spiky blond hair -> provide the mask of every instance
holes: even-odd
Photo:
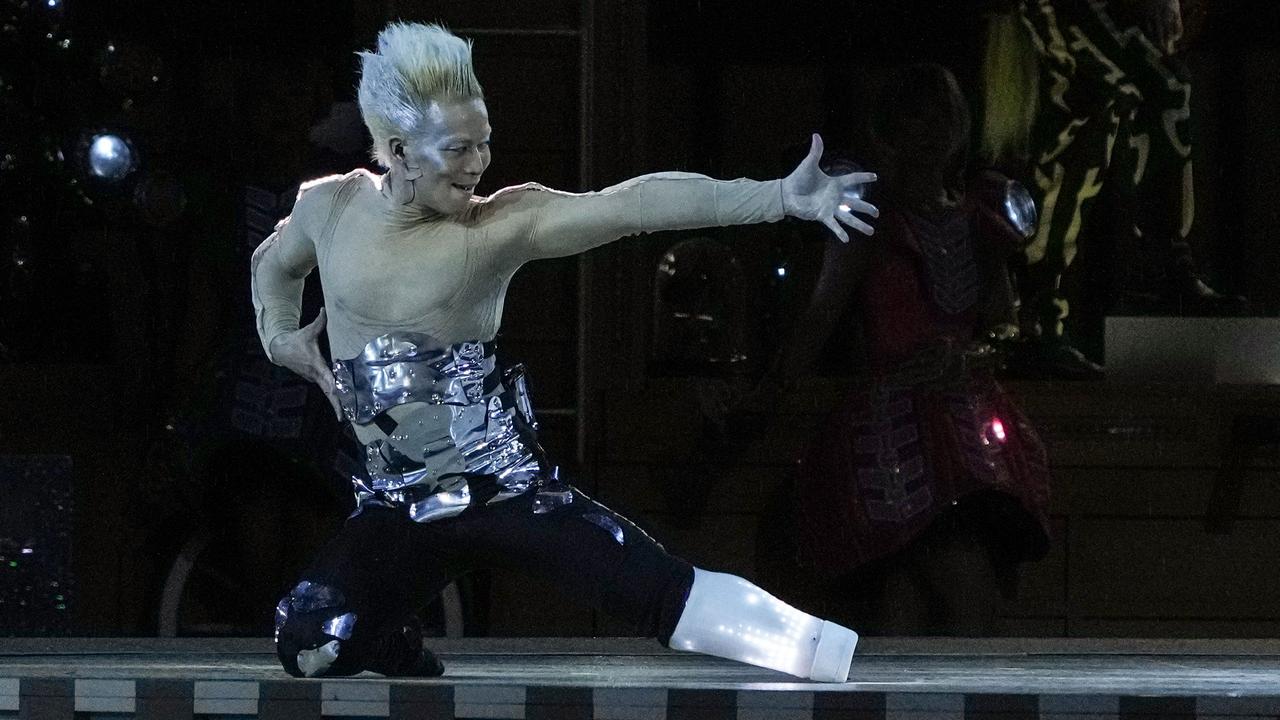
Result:
[[[471,42],[455,36],[441,25],[396,22],[390,24],[379,34],[376,52],[361,52],[362,64],[358,95],[361,113],[373,139],[373,157],[385,168],[391,163],[385,143],[390,137],[410,135],[421,127],[424,111],[431,101],[483,99],[483,92],[474,72],[471,55]]]

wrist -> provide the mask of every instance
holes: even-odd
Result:
[[[789,178],[778,179],[779,193],[782,210],[784,217],[796,217],[795,210],[794,195],[790,190],[788,186]]]
[[[267,344],[267,355],[269,360],[275,364],[279,364],[278,358],[285,344],[285,340],[287,333],[282,332],[272,337]]]

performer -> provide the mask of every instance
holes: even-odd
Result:
[[[1239,314],[1248,308],[1244,298],[1223,296],[1206,285],[1197,273],[1189,242],[1195,216],[1191,154],[1189,77],[1175,50],[1183,29],[1180,0],[1019,0],[1012,12],[993,16],[985,73],[984,153],[994,160],[1009,160],[1009,155],[1025,157],[1031,167],[1032,192],[1044,216],[1035,238],[1025,249],[1026,277],[1022,285],[1022,323],[1033,365],[1053,378],[1084,379],[1100,377],[1103,370],[1072,348],[1064,328],[1070,305],[1062,286],[1063,275],[1076,257],[1080,235],[1106,182],[1116,182],[1129,202],[1133,237],[1157,251],[1158,275],[1166,278],[1159,290],[1179,312],[1190,314]],[[1034,51],[1022,54],[1020,39],[1010,34],[1018,20]]]
[[[854,595],[869,601],[859,620],[868,631],[890,634],[983,634],[988,629],[999,591],[1010,584],[1017,562],[1041,556],[1047,548],[1047,475],[1044,449],[1032,427],[992,376],[992,346],[1017,332],[1006,262],[1033,229],[1033,207],[1025,190],[993,172],[974,176],[963,170],[970,124],[967,105],[951,72],[933,63],[900,68],[877,100],[870,134],[883,179],[875,202],[883,211],[875,238],[851,245],[829,240],[811,303],[760,393],[777,396],[806,372],[848,308],[861,331],[867,366],[851,393],[824,422],[798,469],[794,498],[799,559],[835,597],[829,612],[858,616]]]
[[[537,444],[535,420],[521,368],[498,368],[493,347],[508,283],[520,265],[535,259],[571,255],[625,236],[660,230],[775,221],[786,215],[819,221],[847,242],[842,224],[869,235],[872,228],[851,212],[876,215],[876,208],[851,196],[875,175],[861,172],[831,178],[818,168],[822,142],[815,134],[809,156],[785,179],[720,181],[694,174],[669,172],[638,177],[596,193],[571,194],[528,183],[479,198],[472,194],[491,158],[490,127],[482,92],[472,68],[470,45],[438,26],[396,23],[381,32],[376,52],[364,53],[358,98],[383,175],[358,171],[305,184],[292,213],[253,255],[252,287],[260,337],[269,358],[318,384],[364,445],[368,473],[353,479],[358,508],[277,609],[276,647],[285,670],[295,676],[337,676],[370,670],[388,675],[433,675],[444,668],[422,644],[413,611],[457,575],[478,567],[520,568],[555,581],[566,593],[629,621],[673,648],[713,654],[818,680],[845,681],[857,634],[788,606],[742,578],[697,568],[669,554],[635,525],[561,481]],[[305,277],[318,266],[326,303],[317,320],[299,329],[299,299]],[[325,364],[316,342],[326,325],[333,364]]]

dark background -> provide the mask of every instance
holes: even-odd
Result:
[[[818,130],[831,151],[856,155],[870,91],[880,72],[898,63],[930,59],[952,67],[967,93],[975,93],[983,23],[980,3],[875,1],[770,3],[597,1],[232,3],[56,1],[53,6],[4,0],[0,277],[0,574],[0,634],[143,634],[154,632],[165,581],[184,548],[208,547],[184,604],[184,625],[208,633],[264,630],[276,598],[303,560],[346,514],[345,457],[323,399],[261,357],[249,307],[248,254],[289,206],[299,181],[366,162],[362,142],[317,145],[309,130],[355,94],[357,58],[389,19],[439,20],[472,39],[495,133],[494,160],[479,192],[530,179],[570,190],[598,188],[643,172],[673,170],[765,178],[788,173]],[[820,258],[821,235],[798,223],[633,238],[577,258],[531,264],[512,284],[501,341],[507,356],[530,364],[548,446],[586,489],[653,526],[670,547],[698,562],[752,576],[759,525],[770,518],[770,497],[840,384],[842,351],[830,350],[825,374],[778,411],[782,424],[740,458],[711,458],[698,445],[697,378],[676,377],[655,340],[655,267],[669,246],[698,236],[724,242],[736,256],[743,291],[723,303],[739,309],[746,374],[771,352],[803,305]],[[1055,452],[1055,550],[1027,580],[1021,599],[1003,610],[1005,634],[1280,635],[1269,553],[1280,536],[1277,460],[1264,443],[1236,470],[1238,523],[1225,535],[1201,524],[1233,452],[1229,429],[1242,408],[1273,413],[1272,390],[1170,386],[1014,384]],[[1198,224],[1193,242],[1214,285],[1250,296],[1259,315],[1280,314],[1280,176],[1279,3],[1241,0],[1187,8],[1196,30],[1184,54],[1192,72]],[[469,589],[473,630],[498,634],[589,634],[619,630],[535,583],[495,576]],[[1139,249],[1113,249],[1100,231],[1085,241],[1077,281],[1093,294],[1082,335],[1094,334],[1114,289],[1144,260]],[[141,161],[123,183],[105,184],[85,175],[79,153],[86,135],[106,128],[129,137]],[[311,285],[303,318],[318,309],[319,288]]]

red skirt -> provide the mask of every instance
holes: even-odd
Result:
[[[991,532],[1017,561],[1041,558],[1048,548],[1048,473],[1044,445],[1020,410],[991,376],[976,373],[946,385],[895,386],[877,381],[856,390],[827,418],[800,463],[795,496],[800,557],[808,565],[829,578],[847,574],[898,551],[921,535],[936,519],[969,497],[997,495],[1010,499],[1017,512],[993,514]]]

